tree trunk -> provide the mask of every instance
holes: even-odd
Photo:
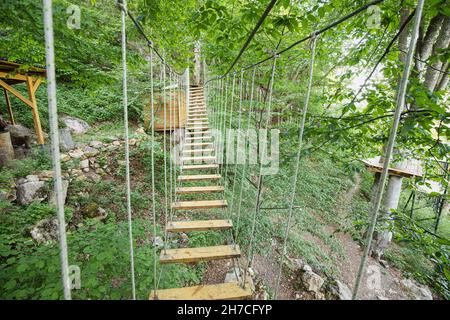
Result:
[[[402,178],[389,175],[387,189],[384,198],[384,203],[378,219],[383,222],[381,229],[387,228],[391,219],[391,209],[397,209],[400,196],[402,182]],[[378,260],[381,258],[385,250],[389,245],[392,239],[392,232],[385,230],[375,231],[371,245],[371,254]],[[408,48],[408,29],[406,28],[401,34],[400,33],[398,46],[401,51],[399,59],[402,64],[406,61],[406,51]],[[409,13],[408,9],[403,8],[401,11],[401,26],[408,17]],[[375,177],[373,189],[372,201],[374,199],[375,191],[380,181],[379,182],[381,174]],[[384,163],[384,159],[382,155],[380,162]],[[398,84],[401,80],[401,76],[398,77]],[[383,151],[383,156],[385,153],[385,145]]]
[[[433,54],[437,54],[440,50],[448,48],[450,41],[450,17],[445,17],[439,32],[439,34],[433,46]],[[430,91],[434,91],[436,87],[440,74],[439,70],[443,67],[443,62],[439,59],[438,59],[432,63],[432,68],[428,68],[425,77],[424,86],[430,90]]]
[[[201,68],[202,70],[201,56],[200,41],[196,40],[194,47],[194,65],[193,84],[196,85],[200,85],[201,81]]]

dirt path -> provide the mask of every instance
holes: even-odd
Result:
[[[392,267],[382,265],[369,256],[366,266],[366,270],[361,283],[358,298],[366,300],[400,300],[411,299],[399,282],[404,279],[400,271]],[[340,226],[336,224],[327,224],[321,216],[313,212],[308,213],[323,224],[327,233],[338,241],[343,249],[345,258],[333,258],[333,264],[339,274],[337,278],[352,290],[354,285],[362,255],[362,248],[357,242],[353,240],[350,234],[341,232]],[[253,269],[256,275],[256,287],[255,300],[268,299],[267,287],[275,289],[279,263],[279,255],[277,251],[278,243],[277,239],[272,239],[272,248],[267,255],[254,254]],[[292,300],[297,299],[308,300],[317,299],[310,293],[296,289],[295,283],[296,279],[292,276],[283,272],[280,283],[278,299]],[[223,282],[226,274],[233,267],[230,261],[215,261],[209,263],[203,278],[202,284],[210,284]],[[353,186],[340,198],[342,199],[335,209],[340,221],[351,219],[348,215],[348,209],[349,205],[360,191],[361,176],[356,173]],[[313,243],[331,256],[332,249],[318,237],[305,232],[304,239]]]
[[[372,258],[369,257],[366,264],[366,271],[362,280],[359,292],[359,299],[409,299],[408,295],[402,289],[400,282],[403,278],[400,271],[388,266],[384,267]],[[330,226],[329,231],[337,238],[344,249],[346,258],[345,260],[336,260],[336,267],[338,267],[341,281],[345,283],[349,288],[353,289],[363,252],[359,244],[352,239],[350,234],[336,231],[338,226]],[[360,174],[356,173],[354,185],[347,191],[339,208],[347,208],[352,199],[359,193],[360,189],[361,178]],[[338,210],[338,214],[341,219],[348,219],[348,213],[343,210]]]

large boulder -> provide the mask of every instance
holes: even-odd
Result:
[[[324,279],[322,277],[310,270],[305,270],[301,275],[301,279],[303,287],[308,291],[318,294],[324,283]]]
[[[331,299],[344,300],[352,300],[352,292],[348,286],[344,283],[338,280],[336,280],[328,286],[328,295]]]
[[[402,279],[401,284],[411,297],[416,300],[433,300],[433,297],[431,292],[429,288],[426,286],[418,284],[412,280],[410,279]]]
[[[72,139],[71,133],[69,128],[63,128],[59,130],[60,149],[63,151],[67,151],[72,149],[75,147],[74,143]]]
[[[35,225],[32,228],[30,233],[33,240],[40,244],[41,243],[47,243],[55,241],[58,239],[59,232],[58,231],[58,222],[57,218],[51,217],[53,218],[49,218],[41,220]]]
[[[67,197],[67,193],[69,185],[69,181],[67,180],[62,180],[62,187],[63,201],[63,205],[65,202]],[[56,192],[53,190],[52,189],[49,193],[49,204],[56,205]]]
[[[22,205],[27,205],[33,202],[39,202],[43,201],[46,197],[44,189],[45,182],[39,180],[38,176],[29,176],[25,179],[19,179],[17,187],[17,202]]]
[[[9,125],[5,128],[10,134],[11,140],[13,145],[19,147],[17,146],[21,146],[25,145],[26,148],[31,148],[32,141],[33,142],[36,138],[36,136],[34,132],[30,129],[21,125],[17,124],[15,125]]]
[[[76,118],[67,116],[62,118],[62,120],[64,123],[73,133],[78,134],[83,134],[87,132],[87,131],[90,127],[86,121]]]

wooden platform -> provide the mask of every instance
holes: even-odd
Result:
[[[233,258],[238,258],[241,254],[239,246],[229,245],[223,245],[221,246],[200,247],[192,248],[186,248],[174,249],[162,250],[160,256],[160,264],[179,263],[193,263],[197,262]]]
[[[399,167],[393,167],[389,168],[389,174],[399,176],[410,178],[415,177],[422,177],[423,173],[422,168],[420,164],[417,160],[409,160],[397,165]],[[383,163],[380,163],[380,157],[374,157],[376,158],[367,159],[362,161],[365,165],[368,170],[374,172],[381,173],[383,170]]]
[[[250,285],[246,285],[244,289],[237,283],[220,283],[222,284],[204,285],[180,288],[157,290],[157,299],[164,300],[243,300],[252,298],[252,291]],[[153,291],[150,295],[150,299],[154,299],[154,294]]]
[[[218,230],[222,230],[232,228],[233,225],[231,220],[197,220],[193,221],[173,221],[168,223],[166,230],[169,232],[184,232],[203,231]]]
[[[225,200],[198,200],[194,201],[178,201],[174,202],[171,204],[171,208],[175,210],[187,210],[202,209],[223,208],[227,207],[227,201]]]

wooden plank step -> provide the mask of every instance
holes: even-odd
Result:
[[[189,136],[199,136],[197,135],[209,136],[211,133],[211,131],[205,130],[206,131],[200,130],[202,131],[198,130],[200,131],[190,131],[186,132],[186,135]]]
[[[215,161],[216,159],[216,157],[214,156],[195,156],[193,157],[182,157],[181,160],[183,162],[189,162],[193,161],[202,162]]]
[[[189,148],[194,147],[194,148],[197,147],[206,146],[210,146],[214,145],[210,142],[201,142],[199,143],[186,143],[185,142],[184,147],[191,147]]]
[[[187,124],[188,127],[207,126],[209,125],[209,124],[208,120],[203,120],[205,121],[199,122],[197,119],[193,121],[188,121]]]
[[[214,152],[214,149],[187,149],[182,151],[183,154],[196,154],[201,153],[199,154],[205,153],[209,153]]]
[[[200,164],[196,165],[185,165],[181,166],[181,169],[184,170],[205,170],[212,169],[216,169],[220,166],[217,164]]]
[[[173,221],[168,223],[166,229],[169,232],[187,232],[202,231],[223,230],[232,228],[232,220],[195,220],[193,221]]]
[[[157,291],[157,299],[162,300],[243,300],[252,298],[252,292],[250,284],[242,288],[239,283],[231,282],[229,283],[225,283],[209,285],[203,285],[180,288],[163,289]],[[149,299],[154,299],[154,293],[152,292]]]
[[[227,206],[227,201],[225,200],[200,200],[196,201],[182,201],[172,202],[171,207],[175,210],[188,210],[201,209],[222,208],[226,208]]]
[[[160,264],[177,263],[191,263],[195,262],[215,260],[226,259],[237,257],[239,257],[241,254],[239,246],[229,245],[224,245],[220,246],[201,247],[191,248],[185,248],[162,250],[160,256]]]
[[[221,175],[219,174],[212,174],[208,175],[182,175],[178,176],[178,181],[193,181],[212,180],[217,180],[221,178]]]
[[[186,127],[187,130],[196,130],[200,131],[209,130],[209,127],[207,126],[204,127],[198,126],[194,127]]]
[[[211,136],[206,136],[200,137],[196,136],[198,137],[186,137],[186,141],[191,141],[200,140],[204,141],[202,140],[210,140],[211,138]]]
[[[191,194],[204,193],[223,192],[225,187],[221,186],[198,186],[196,187],[177,187],[176,189],[176,193],[179,194]]]

